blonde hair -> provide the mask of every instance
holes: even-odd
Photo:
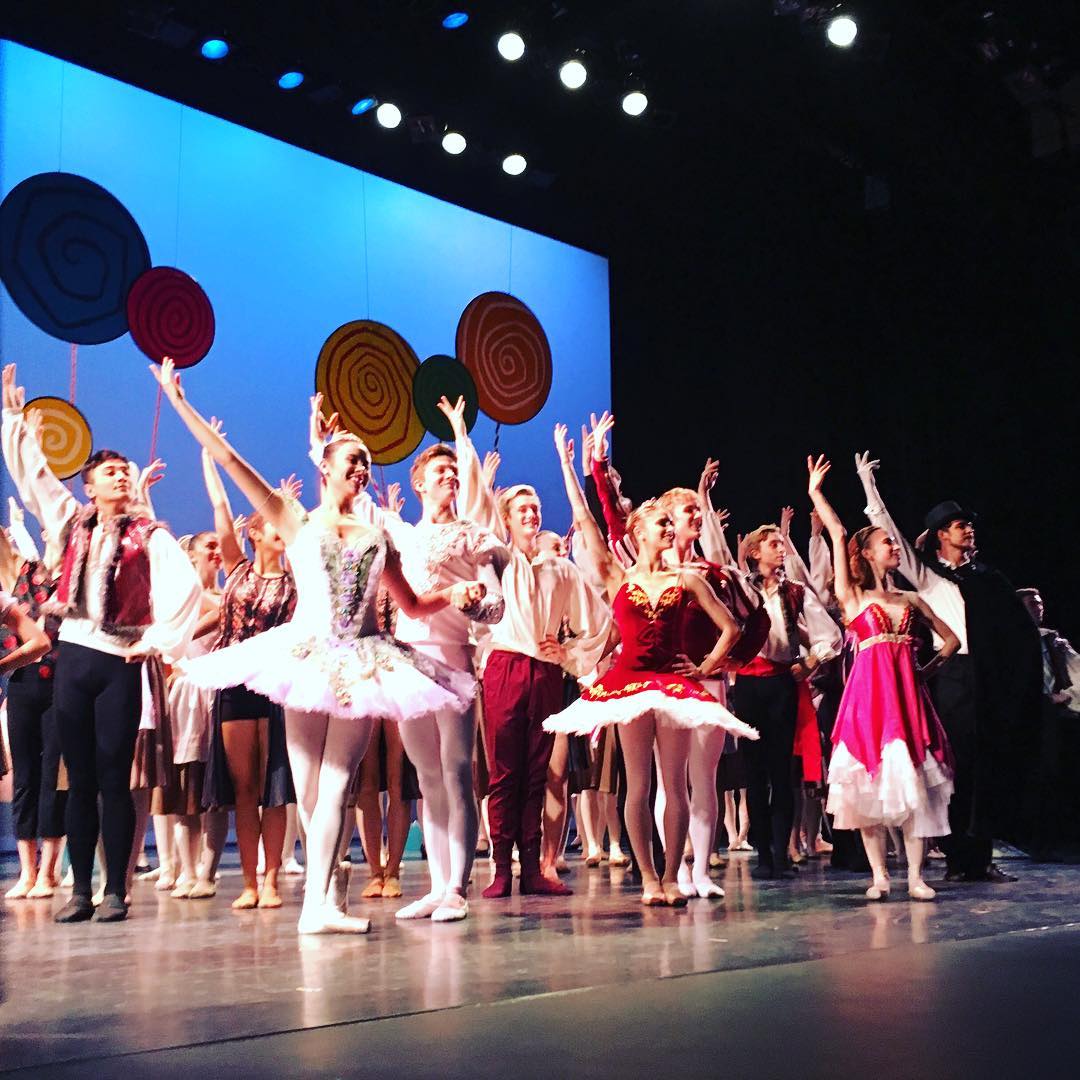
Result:
[[[529,495],[539,500],[538,492],[529,484],[518,484],[510,487],[499,493],[497,503],[498,512],[501,520],[507,524],[508,519],[510,503],[516,498],[522,495]]]
[[[663,497],[647,499],[643,502],[630,513],[625,524],[626,534],[632,538],[638,526],[642,524],[646,518],[658,512],[668,512]]]
[[[767,523],[760,526],[747,535],[744,540],[747,562],[756,569],[757,558],[752,553],[753,549],[758,548],[767,536],[773,532],[780,533],[780,526],[774,523]]]
[[[699,504],[699,496],[697,492],[685,487],[674,487],[665,492],[659,497],[659,501],[670,511],[676,505],[684,501],[692,501],[696,504]]]

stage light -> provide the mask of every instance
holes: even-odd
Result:
[[[452,30],[457,29],[465,25],[469,20],[469,16],[467,12],[460,11],[447,14],[442,21],[442,25],[445,29]]]
[[[629,115],[636,117],[641,115],[646,109],[648,105],[648,99],[645,93],[640,90],[632,90],[624,95],[621,102],[623,111]]]
[[[225,58],[228,54],[230,50],[228,43],[221,39],[215,38],[204,41],[200,50],[203,57],[209,60],[219,60]]]
[[[848,16],[838,16],[828,23],[826,33],[828,40],[835,46],[843,48],[851,46],[855,40],[858,32],[858,26],[854,19]]]
[[[460,154],[466,149],[467,143],[465,138],[461,133],[454,131],[447,131],[442,138],[442,147],[448,153],[455,156]]]
[[[400,109],[392,103],[388,102],[384,102],[377,107],[376,113],[376,117],[380,125],[389,129],[395,128],[401,123],[402,117]]]
[[[584,85],[587,79],[587,69],[580,59],[572,59],[563,63],[559,70],[559,78],[568,89],[577,89]]]
[[[357,116],[361,115],[376,107],[377,103],[376,99],[372,97],[364,97],[357,101],[351,108],[352,115]]]
[[[278,86],[284,90],[291,90],[300,86],[304,81],[304,76],[301,72],[295,71],[290,71],[281,75],[278,81]]]
[[[512,176],[517,176],[523,173],[527,166],[527,162],[524,156],[515,153],[508,156],[503,160],[502,167],[505,172]]]
[[[498,39],[497,48],[500,55],[505,59],[512,62],[520,59],[525,54],[525,43],[522,37],[515,32],[506,32]]]

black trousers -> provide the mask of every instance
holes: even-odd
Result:
[[[16,840],[34,840],[38,838],[58,838],[64,835],[64,816],[66,793],[56,791],[60,757],[60,748],[53,707],[53,679],[44,679],[38,674],[36,664],[14,672],[9,683],[7,699],[8,729],[13,771],[13,793],[12,810]]]
[[[749,839],[757,851],[759,863],[773,868],[786,865],[788,847],[794,816],[794,796],[792,782],[792,755],[797,709],[796,687],[793,677],[785,673],[771,676],[738,676],[733,687],[732,708],[739,719],[757,728],[760,734],[759,741],[742,740],[739,745],[745,756],[748,773],[747,799],[750,822]]]
[[[66,817],[69,853],[73,872],[75,894],[90,896],[94,851],[100,830],[106,861],[106,893],[123,897],[126,890],[126,873],[134,836],[135,813],[130,790],[130,779],[141,710],[141,664],[127,664],[123,658],[61,640],[59,646],[54,703],[60,742],[69,778]],[[98,809],[99,794],[101,803],[100,820]]]
[[[980,773],[987,774],[979,756],[989,750],[980,746],[979,718],[974,667],[970,655],[956,655],[935,675],[931,688],[933,701],[952,748],[955,761],[954,792],[949,808],[950,836],[942,838],[941,846],[946,856],[948,872],[975,875],[983,874],[992,862],[993,842],[990,810],[994,792],[977,790]]]

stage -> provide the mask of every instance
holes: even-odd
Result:
[[[354,903],[353,911],[371,916],[374,930],[366,938],[296,938],[301,882],[287,878],[283,911],[234,913],[228,905],[239,885],[235,871],[224,872],[218,897],[208,902],[173,901],[147,883],[136,884],[131,918],[124,924],[55,926],[49,902],[7,902],[2,927],[5,1003],[0,1008],[0,1073],[59,1076],[506,1076],[658,1076],[667,1066],[753,1076],[815,1076],[867,1070],[873,1077],[1028,1072],[1079,1048],[1074,987],[1080,956],[1080,867],[1011,863],[1022,880],[1010,885],[943,886],[936,904],[864,901],[864,878],[810,863],[794,883],[752,882],[750,856],[734,855],[721,875],[726,902],[693,901],[685,910],[643,909],[624,873],[572,861],[573,898],[474,901],[471,918],[462,924],[395,923],[396,901]],[[407,899],[423,891],[423,863],[411,862],[402,877]],[[351,892],[359,895],[365,867],[359,865]]]

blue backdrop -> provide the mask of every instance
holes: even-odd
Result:
[[[532,482],[544,498],[547,525],[564,529],[569,517],[554,457],[551,430],[560,419],[577,431],[589,412],[610,406],[610,352],[607,263],[604,258],[449,204],[24,47],[0,42],[0,197],[32,173],[58,171],[80,174],[105,187],[125,205],[144,231],[154,265],[174,265],[198,279],[214,306],[218,335],[209,356],[183,376],[192,400],[203,412],[223,417],[230,439],[272,482],[294,471],[305,479],[305,504],[315,499],[314,470],[306,461],[307,413],[319,348],[334,328],[351,319],[371,317],[404,336],[421,360],[435,352],[453,355],[458,317],[474,295],[491,290],[509,292],[530,306],[547,333],[553,356],[553,384],[547,404],[532,422],[502,428],[500,483]],[[95,445],[116,447],[144,464],[150,447],[156,388],[143,357],[127,334],[108,344],[79,347],[77,404],[92,424]],[[154,491],[156,509],[178,534],[208,527],[210,520],[196,445],[165,405],[157,448],[168,464],[167,478]],[[35,328],[0,289],[0,357],[16,363],[29,395],[68,396],[69,346]],[[482,414],[472,434],[481,453],[493,445],[495,424]],[[407,482],[407,463],[385,467],[386,479]],[[418,508],[410,492],[405,515],[415,518]],[[233,491],[236,512],[248,507]]]

